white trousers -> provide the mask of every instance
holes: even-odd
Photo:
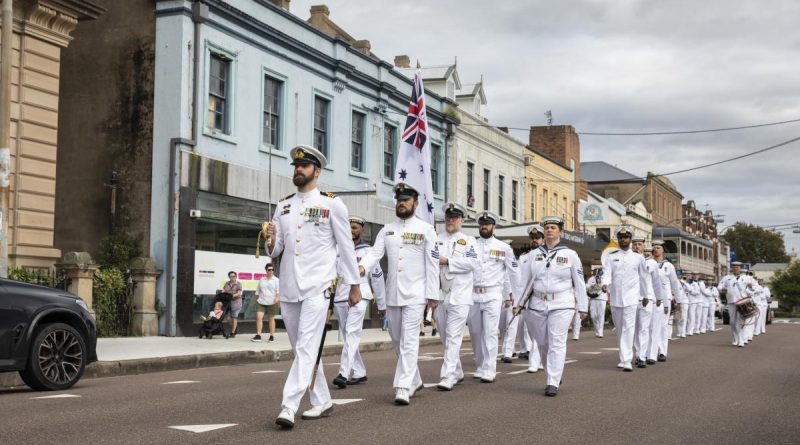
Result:
[[[619,307],[611,306],[612,319],[616,328],[616,333],[618,337],[620,363],[631,363],[633,356],[633,344],[637,310],[638,305],[628,305],[630,306]]]
[[[359,350],[360,340],[365,313],[369,305],[369,300],[363,299],[356,305],[350,308],[348,301],[335,303],[339,326],[340,333],[343,340],[343,345],[340,362],[339,374],[346,379],[354,378],[354,379],[366,376],[366,369]]]
[[[518,329],[520,324],[521,315],[515,318],[513,316],[513,307],[506,307],[502,306],[499,318],[499,335],[503,335],[502,344],[502,353],[503,357],[511,358],[514,352]],[[513,317],[515,320],[511,321]]]
[[[636,351],[636,357],[642,360],[646,360],[650,342],[652,322],[654,302],[653,300],[649,300],[647,306],[643,306],[641,302],[637,305],[636,324],[636,330],[634,336],[634,347]]]
[[[708,331],[715,331],[715,316],[716,306],[717,305],[713,304],[708,306],[707,311],[706,318],[707,316],[706,329]]]
[[[687,323],[687,335],[692,335],[700,333],[699,325],[699,321],[701,308],[700,303],[689,303],[689,315]]]
[[[575,314],[575,309],[562,309],[538,311],[526,309],[525,314],[528,325],[532,328],[533,337],[538,345],[540,358],[545,369],[548,385],[559,387],[565,364],[566,354],[566,345],[568,330]]]
[[[455,383],[464,377],[460,356],[462,341],[467,319],[469,315],[471,305],[462,305],[438,304],[435,314],[437,324],[444,348],[443,361],[442,367],[440,373],[440,378],[447,378]]]
[[[524,314],[519,314],[517,318],[520,320],[520,324],[523,329],[518,329],[520,340],[520,352],[530,352],[533,346],[532,337],[527,325],[524,321]]]
[[[572,321],[572,336],[573,340],[579,340],[582,322],[580,318],[580,314],[576,311]]]
[[[481,303],[475,303],[471,306],[470,310],[468,323],[477,374],[482,377],[488,379],[494,379],[496,375],[496,364],[498,349],[498,326],[502,303],[499,299]]]
[[[741,327],[739,324],[739,317],[736,308],[736,304],[727,304],[728,308],[729,316],[729,324],[731,328],[732,340],[732,345],[744,345],[744,337],[741,331]]]
[[[678,330],[677,337],[685,337],[687,334],[689,324],[688,323],[690,309],[690,305],[687,303],[679,303],[680,311],[680,317],[678,321]]]
[[[701,303],[698,314],[698,329],[699,333],[706,333],[708,329],[708,314],[709,306],[705,306]]]
[[[664,313],[664,310],[668,303],[663,303],[659,306],[653,306],[652,311],[650,334],[650,339],[647,351],[647,359],[656,360],[659,353],[665,353],[660,351],[663,346],[664,341],[663,340],[665,333],[665,326],[668,322],[669,315]]]
[[[426,304],[417,304],[406,306],[387,306],[387,315],[389,322],[389,332],[397,358],[397,362],[393,385],[394,388],[410,389],[422,383],[418,367],[419,341],[420,324],[422,320]]]
[[[294,355],[293,361],[284,386],[282,405],[291,409],[296,412],[302,398],[310,384],[322,334],[329,300],[322,295],[317,295],[297,303],[281,302],[281,313]],[[330,394],[324,374],[321,361],[318,368],[314,387],[310,389],[310,401],[313,406],[323,405],[331,400]]]
[[[603,329],[605,321],[605,311],[607,300],[600,300],[596,299],[590,299],[589,304],[589,308],[591,317],[594,327],[595,335],[603,338]]]
[[[757,321],[756,325],[755,334],[765,333],[766,322],[768,309],[768,304],[758,304],[757,306],[760,312]]]
[[[669,342],[672,338],[673,332],[673,326],[675,323],[674,316],[667,314],[665,317],[663,329],[663,334],[661,338],[661,343],[659,347],[659,353],[664,354],[666,357],[668,354]]]

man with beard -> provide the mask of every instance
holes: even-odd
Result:
[[[537,345],[533,339],[527,325],[524,321],[524,316],[520,315],[514,318],[514,308],[521,304],[519,300],[523,296],[517,295],[516,301],[513,307],[504,307],[501,313],[500,330],[504,332],[503,343],[503,363],[511,363],[517,335],[521,330],[520,349],[519,358],[530,362],[528,372],[534,373],[543,368]],[[522,254],[518,260],[520,274],[528,266],[531,259],[530,253],[544,243],[544,237],[543,228],[538,224],[531,224],[527,230],[529,238],[529,251]],[[512,324],[508,323],[513,318]]]
[[[641,235],[637,235],[633,239],[632,249],[645,257],[645,265],[647,273],[646,285],[647,287],[647,294],[643,296],[637,309],[636,325],[636,329],[634,337],[634,349],[636,350],[637,358],[636,363],[638,368],[646,368],[647,364],[647,354],[649,347],[651,334],[653,336],[652,327],[653,310],[662,310],[661,309],[664,297],[663,287],[658,272],[658,266],[654,259],[645,252],[645,237]],[[654,308],[654,303],[657,307]]]
[[[294,171],[293,182],[298,192],[280,200],[274,218],[267,231],[266,251],[274,259],[283,256],[280,265],[281,276],[280,285],[281,313],[294,354],[294,358],[283,391],[282,409],[275,423],[284,428],[293,428],[295,414],[312,378],[317,353],[325,325],[328,298],[333,298],[329,290],[337,275],[337,248],[340,255],[339,261],[341,281],[338,285],[348,290],[348,301],[351,306],[357,305],[362,298],[355,252],[349,228],[347,208],[341,200],[328,193],[322,193],[317,188],[317,181],[327,161],[323,154],[313,147],[299,144],[290,151]],[[313,387],[309,388],[312,408],[302,414],[303,419],[314,419],[327,416],[333,407],[322,366],[319,365]]]
[[[653,248],[653,258],[657,264],[660,277],[661,284],[664,290],[665,298],[662,311],[658,306],[654,311],[653,316],[653,332],[648,353],[648,363],[652,364],[654,360],[661,362],[667,361],[668,345],[671,336],[672,328],[669,322],[669,312],[672,300],[679,302],[684,300],[682,286],[677,277],[674,266],[666,260],[663,240],[655,240],[652,242]],[[660,335],[656,330],[661,329]]]
[[[475,280],[473,292],[474,303],[471,308],[468,322],[476,369],[473,377],[484,383],[494,382],[496,375],[496,360],[498,349],[499,321],[502,305],[512,306],[514,293],[518,280],[518,266],[511,246],[494,237],[494,229],[499,217],[485,210],[477,215],[480,237],[477,241],[477,249],[481,264],[480,279]],[[509,299],[505,301],[505,295],[511,295]]]
[[[615,236],[620,247],[609,251],[603,263],[602,291],[609,293],[612,316],[619,342],[619,351],[620,363],[616,366],[627,372],[632,371],[633,345],[637,308],[643,298],[648,294],[647,281],[649,276],[645,264],[645,260],[643,256],[631,250],[631,240],[634,234],[633,229],[627,226],[620,226],[615,231]]]
[[[359,282],[363,299],[357,304],[350,307],[348,299],[348,291],[342,287],[337,288],[335,299],[335,307],[339,324],[339,328],[343,342],[339,373],[332,383],[342,390],[348,385],[356,385],[367,381],[366,369],[359,351],[359,347],[364,318],[374,291],[377,302],[378,312],[382,316],[386,309],[383,273],[379,265],[376,265],[370,273],[360,278]],[[356,255],[358,262],[369,250],[371,246],[362,240],[362,233],[366,221],[362,218],[355,216],[350,216],[350,227]]]
[[[439,254],[435,230],[433,226],[415,216],[415,211],[419,203],[417,190],[403,182],[398,182],[394,187],[397,220],[384,226],[377,236],[373,248],[360,262],[360,273],[375,266],[385,254],[388,258],[386,289],[386,300],[390,334],[398,360],[393,385],[395,389],[395,403],[399,405],[409,405],[410,399],[423,386],[418,367],[419,339],[419,328],[426,305],[432,309],[436,309],[439,299]]]
[[[444,347],[443,362],[440,374],[439,390],[449,391],[465,378],[460,358],[460,352],[463,335],[470,309],[473,303],[472,294],[474,276],[480,272],[480,261],[475,246],[475,238],[462,233],[461,229],[467,210],[462,206],[452,202],[445,204],[443,209],[445,217],[445,232],[438,237],[441,292],[443,302],[436,308],[435,315]]]

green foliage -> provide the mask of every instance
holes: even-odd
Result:
[[[757,264],[758,263],[781,263],[788,262],[788,258],[785,252],[785,247],[782,233],[769,231],[758,226],[753,225],[741,222],[737,222],[732,228],[725,232],[722,238],[729,243],[736,252],[736,260],[745,263]]]
[[[101,268],[95,272],[93,284],[93,305],[99,337],[123,336],[128,334],[128,327],[132,308],[130,302],[130,286],[123,272],[115,268]]]
[[[776,272],[771,283],[771,287],[772,295],[780,299],[781,306],[791,311],[800,304],[800,262],[794,260],[786,269]]]
[[[97,260],[101,268],[115,268],[121,270],[127,270],[129,264],[132,259],[141,255],[141,241],[139,237],[135,236],[128,232],[120,231],[120,232],[107,236],[100,240],[98,245]]]
[[[29,269],[22,267],[10,267],[8,273],[8,278],[13,280],[40,285],[56,288],[65,288],[65,277],[51,272],[52,271],[41,269]]]

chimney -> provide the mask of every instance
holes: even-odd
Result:
[[[290,4],[291,0],[271,0],[274,5],[288,12],[290,9]]]
[[[357,41],[353,42],[353,47],[360,52],[366,55],[370,55],[371,45],[369,41],[370,40],[355,40]]]
[[[529,144],[535,149],[545,154],[549,157],[569,167],[574,169],[576,178],[580,178],[580,144],[579,137],[574,128],[570,125],[548,125],[546,126],[531,126],[529,136]],[[585,183],[579,183],[576,200],[586,199],[587,195],[585,188]]]
[[[394,66],[397,68],[410,68],[410,60],[409,56],[405,55],[399,55],[394,57]]]
[[[312,19],[316,16],[324,15],[325,17],[329,17],[330,13],[328,6],[323,4],[324,5],[315,5],[311,6],[310,11],[311,17]]]

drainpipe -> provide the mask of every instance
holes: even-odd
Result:
[[[0,277],[7,278],[9,265],[8,258],[8,229],[10,218],[10,175],[11,165],[10,148],[11,74],[13,31],[12,27],[13,13],[13,7],[12,0],[3,0],[2,7],[2,46],[0,50]]]

